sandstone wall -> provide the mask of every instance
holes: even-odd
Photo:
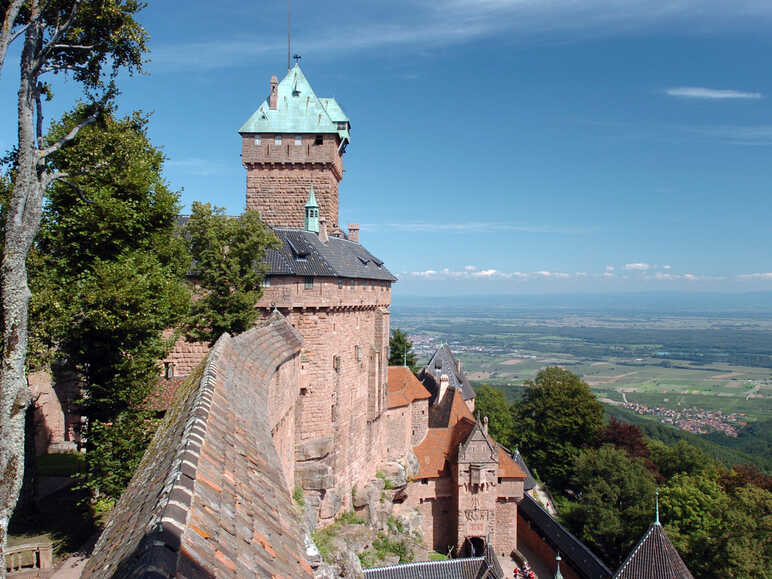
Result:
[[[259,211],[263,221],[274,227],[302,228],[304,224],[304,208],[312,184],[320,207],[320,217],[326,217],[330,230],[338,224],[338,184],[342,177],[342,158],[338,153],[339,138],[334,135],[323,135],[324,142],[320,145],[314,144],[316,135],[301,135],[301,145],[296,144],[295,135],[282,135],[282,145],[275,144],[273,135],[263,135],[259,145],[255,143],[255,135],[245,135],[242,140],[242,161],[247,170],[247,208]]]
[[[385,415],[384,453],[386,458],[393,460],[398,460],[403,457],[410,448],[410,442],[412,409],[410,405],[388,409]]]
[[[425,437],[428,430],[429,399],[417,400],[411,404],[411,436],[410,445],[415,446],[421,443]]]
[[[530,549],[546,564],[550,565],[551,570],[553,574],[557,567],[555,560],[557,552],[546,542],[542,538],[518,512],[517,519],[517,536],[519,541],[524,544]],[[564,558],[561,564],[561,573],[565,579],[581,579],[580,574],[579,576]]]
[[[209,344],[202,342],[189,342],[179,337],[168,356],[161,361],[161,371],[163,376],[166,364],[171,363],[174,376],[184,377],[189,375],[192,371],[200,362],[206,358],[210,350]]]
[[[292,458],[278,454],[271,431],[286,433],[282,425],[292,408],[288,396],[281,391],[297,389],[301,336],[280,316],[276,316],[234,339],[224,333],[206,360],[182,385],[128,487],[114,509],[82,577],[201,577],[224,576],[265,577],[271,576],[308,577],[314,575],[305,558],[304,534],[293,508],[286,464],[292,464]]]

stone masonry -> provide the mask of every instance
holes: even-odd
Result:
[[[298,381],[301,336],[278,314],[259,326],[233,339],[225,333],[214,346],[205,364],[192,374],[178,392],[130,484],[113,511],[82,577],[210,577],[219,576],[266,577],[309,577],[314,574],[305,557],[307,540],[292,506],[290,491],[293,485],[294,457],[293,423],[295,394]]]
[[[244,135],[242,139],[242,161],[247,171],[246,205],[248,209],[257,210],[265,224],[276,227],[302,228],[304,224],[304,206],[308,198],[309,190],[313,186],[320,208],[320,217],[324,217],[332,229],[338,227],[339,199],[338,184],[342,177],[342,158],[338,151],[338,138],[334,135],[320,135],[324,144],[314,144],[315,135],[300,135],[303,145],[296,145],[293,135],[285,136],[282,141],[288,143],[278,146],[274,145],[274,135],[268,135],[261,139],[261,145],[256,145],[254,135]]]

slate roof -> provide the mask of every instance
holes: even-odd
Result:
[[[642,577],[646,577],[650,579],[694,579],[678,553],[668,538],[661,524],[653,523],[613,577],[617,579],[636,579]]]
[[[305,535],[298,520],[271,435],[267,407],[268,383],[278,365],[300,352],[302,337],[277,313],[264,324],[234,338],[224,333],[214,346],[207,360],[181,385],[126,491],[118,501],[83,573],[83,578],[100,577],[313,577],[313,573],[305,558]]]
[[[512,458],[514,461],[521,469],[526,475],[526,479],[524,485],[524,490],[527,491],[533,489],[537,485],[536,481],[531,472],[527,466],[522,456],[517,448],[512,455]]]
[[[370,579],[504,579],[504,573],[495,555],[487,546],[483,557],[462,558],[439,561],[418,562],[366,569],[364,571],[364,578]]]
[[[299,65],[295,64],[278,84],[277,91],[277,109],[270,109],[268,97],[261,103],[257,109],[238,131],[240,134],[263,133],[322,134],[329,133],[338,134],[341,140],[347,143],[350,139],[350,122],[334,98],[321,99],[317,97]]]
[[[442,374],[447,374],[449,378],[449,385],[461,390],[464,400],[474,399],[476,395],[474,390],[463,372],[459,370],[457,362],[448,345],[442,345],[435,353],[427,364],[420,372],[419,378],[430,391],[436,394],[439,390],[440,378]]]
[[[298,229],[277,228],[273,230],[281,243],[281,247],[277,249],[269,249],[266,255],[267,275],[317,276],[324,277],[335,277],[380,280],[393,282],[398,279],[384,266],[382,261],[375,257],[360,244],[346,239],[330,236],[326,244],[321,241],[316,233]]]
[[[611,570],[585,545],[558,522],[533,499],[527,493],[518,505],[518,511],[547,542],[583,579],[606,579],[612,576]],[[644,573],[635,577],[641,578],[650,576]]]
[[[421,383],[413,374],[409,368],[401,366],[388,366],[388,409],[406,406],[416,400],[429,399],[431,395]]]

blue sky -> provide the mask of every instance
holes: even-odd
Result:
[[[770,71],[772,4],[769,0],[626,0],[399,0],[387,2],[293,1],[293,49],[318,96],[335,96],[352,121],[352,141],[344,160],[346,173],[341,185],[341,223],[361,222],[363,243],[401,277],[394,291],[409,294],[600,292],[665,290],[704,291],[772,290],[772,77]],[[246,185],[237,130],[266,96],[270,74],[282,75],[286,67],[286,3],[223,0],[217,3],[190,0],[184,4],[155,0],[140,16],[152,39],[147,75],[121,79],[120,110],[152,110],[151,137],[167,154],[166,177],[188,206],[194,200],[210,201],[236,214],[243,209]],[[15,62],[10,58],[0,81],[0,103],[8,113],[0,121],[0,144],[4,150],[15,140]],[[51,119],[72,103],[73,87],[61,86],[47,113]]]

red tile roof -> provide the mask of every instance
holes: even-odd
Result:
[[[388,408],[395,408],[408,405],[416,400],[429,399],[432,395],[413,374],[409,368],[401,366],[388,366]]]

